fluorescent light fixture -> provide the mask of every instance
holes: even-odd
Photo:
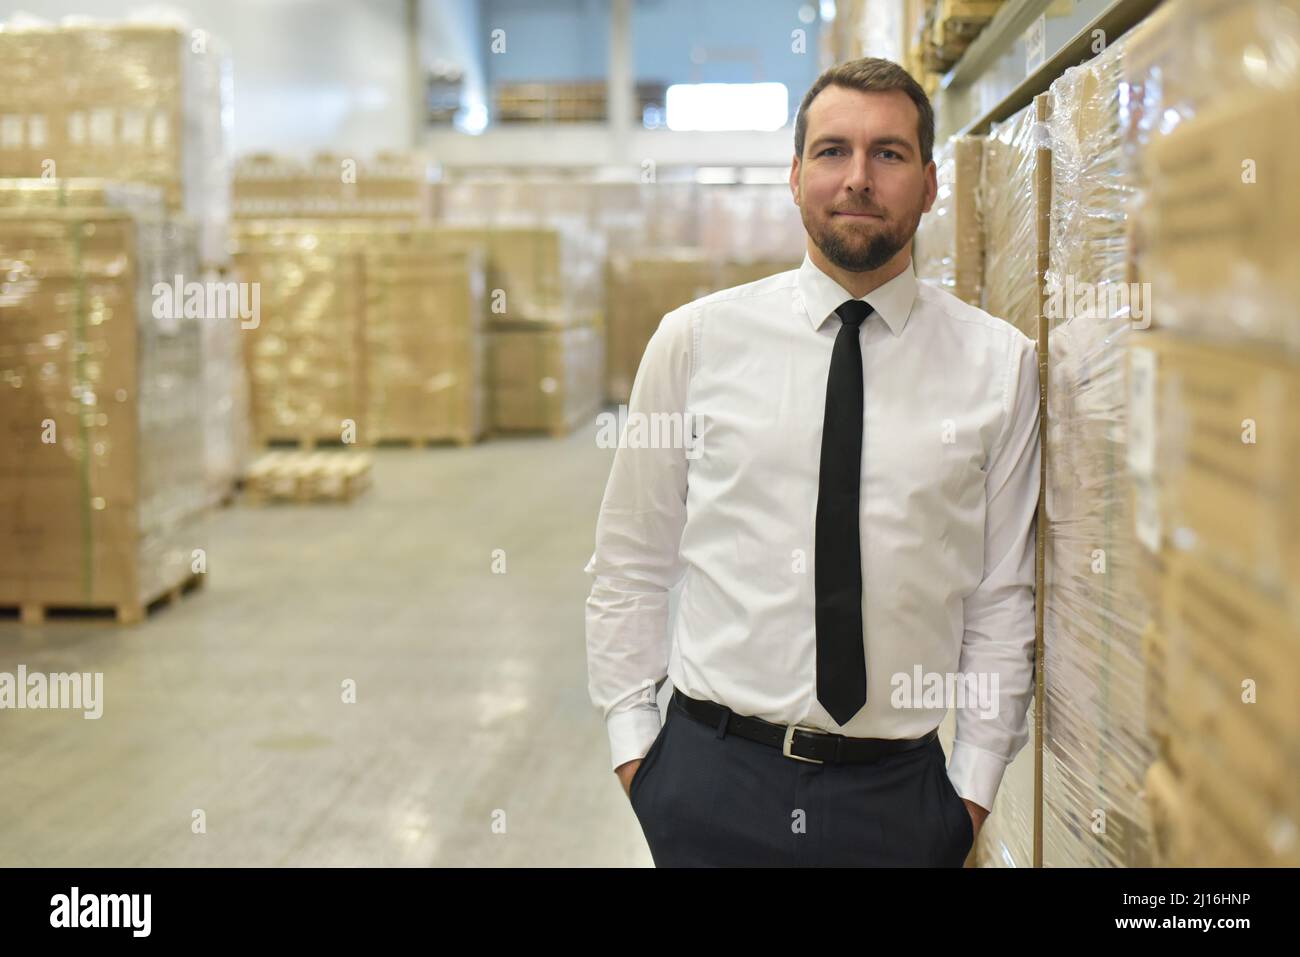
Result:
[[[778,185],[788,183],[791,169],[789,165],[784,167],[746,167],[741,172],[741,182],[748,185]]]
[[[677,131],[775,131],[786,125],[788,118],[788,93],[784,84],[773,82],[756,83],[728,83],[672,84],[666,90],[667,127]]]
[[[734,167],[698,167],[695,173],[695,181],[700,184],[719,185],[736,183],[736,171]]]
[[[475,135],[483,134],[488,124],[488,114],[485,104],[480,102],[469,104],[456,113],[453,119],[454,127],[460,132]]]

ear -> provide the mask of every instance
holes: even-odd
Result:
[[[796,206],[800,205],[799,177],[800,165],[800,160],[797,155],[793,157],[789,183],[793,200]]]
[[[927,165],[925,171],[925,200],[923,208],[923,212],[927,213],[930,212],[937,196],[937,165],[932,159]]]

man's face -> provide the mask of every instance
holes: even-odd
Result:
[[[918,136],[918,110],[903,91],[867,92],[831,85],[821,91],[808,108],[803,157],[795,157],[789,182],[808,235],[827,260],[843,270],[858,272],[879,269],[912,240],[922,213],[930,211],[937,189],[934,163],[922,164]]]

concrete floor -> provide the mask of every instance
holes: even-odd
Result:
[[[591,424],[565,439],[494,440],[469,449],[384,449],[375,453],[375,487],[349,506],[230,507],[213,515],[207,586],[129,629],[104,621],[52,621],[38,627],[0,620],[0,672],[104,672],[104,713],[97,722],[70,711],[0,711],[0,866],[217,865],[535,866],[650,865],[651,858],[634,815],[612,772],[603,724],[587,696],[583,615],[596,514],[613,452],[598,448]],[[492,573],[493,549],[505,550],[506,574]],[[341,701],[344,680],[356,681],[356,704]],[[195,809],[205,812],[206,834],[191,830]]]

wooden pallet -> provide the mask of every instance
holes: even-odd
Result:
[[[289,449],[299,449],[305,451],[313,451],[317,449],[356,449],[356,444],[345,443],[338,435],[321,435],[307,434],[305,435],[281,435],[263,436],[260,441],[262,445],[270,449],[284,448]]]
[[[368,448],[384,448],[388,447],[411,448],[426,448],[453,445],[459,447],[467,447],[477,443],[477,437],[463,434],[461,435],[444,435],[433,437],[405,437],[387,436],[373,440],[368,444]]]
[[[206,579],[205,574],[191,574],[186,579],[147,602],[131,602],[115,604],[79,604],[63,602],[48,603],[39,601],[23,602],[16,606],[5,606],[5,610],[12,613],[16,610],[18,619],[25,625],[42,625],[51,617],[113,620],[119,624],[135,624],[141,622],[151,613],[162,607],[178,603],[183,595],[202,587]]]
[[[269,502],[349,502],[371,484],[371,460],[368,454],[350,452],[272,451],[265,454],[254,463],[245,476],[245,497],[252,504],[265,504]]]

